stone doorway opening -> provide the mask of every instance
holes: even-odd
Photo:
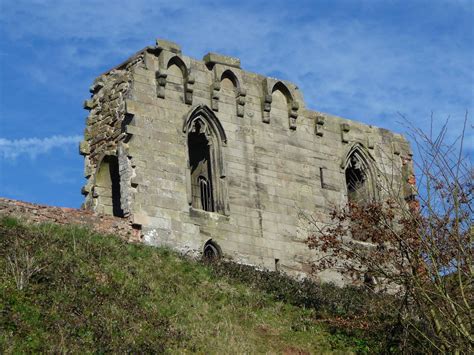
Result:
[[[120,175],[119,170],[119,165],[117,156],[105,156],[102,160],[96,177],[95,190],[98,196],[98,202],[97,211],[103,213],[119,217],[124,217],[124,213],[121,207]]]

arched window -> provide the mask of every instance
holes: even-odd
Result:
[[[205,243],[203,250],[203,258],[208,261],[214,261],[218,259],[222,256],[222,251],[219,245],[210,239],[209,241]]]
[[[210,142],[205,132],[205,127],[202,121],[198,119],[193,124],[192,130],[188,135],[188,145],[189,163],[191,171],[192,202],[192,206],[196,208],[212,212],[214,211],[214,206],[212,194],[212,189],[213,165],[211,161]]]
[[[348,201],[351,203],[356,203],[358,204],[373,201],[376,197],[375,180],[373,171],[372,160],[368,154],[360,146],[356,145],[351,150],[347,156],[344,167],[345,167],[345,178]]]
[[[186,119],[183,130],[187,135],[188,164],[190,195],[189,202],[193,208],[213,212],[218,212],[227,215],[226,186],[223,153],[223,147],[226,143],[226,139],[224,131],[219,121],[212,111],[207,106],[199,105],[193,109]]]

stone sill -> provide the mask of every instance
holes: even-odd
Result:
[[[230,219],[230,217],[217,212],[211,212],[203,210],[190,207],[189,210],[190,217],[203,219],[212,220],[216,222],[228,222]]]

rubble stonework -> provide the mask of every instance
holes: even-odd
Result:
[[[64,225],[80,225],[91,229],[98,233],[117,235],[129,241],[139,241],[140,237],[139,233],[133,229],[129,220],[108,215],[99,215],[90,211],[79,209],[55,207],[30,203],[14,200],[4,198],[0,198],[0,216],[9,216],[18,218],[26,221],[30,223],[52,223]]]
[[[308,275],[313,258],[321,257],[308,249],[305,243],[309,231],[307,215],[321,223],[328,221],[331,209],[361,195],[379,198],[384,194],[379,187],[385,183],[404,191],[411,164],[410,146],[401,135],[328,114],[307,109],[301,92],[294,83],[243,71],[239,59],[212,53],[205,55],[202,61],[183,55],[179,44],[159,39],[155,46],[145,48],[120,65],[100,76],[91,87],[92,96],[84,105],[89,111],[84,138],[79,150],[85,159],[85,208],[97,212],[128,217],[136,228],[141,228],[142,242],[153,245],[165,245],[192,254],[218,254],[236,261],[268,269],[277,269],[293,275]],[[317,275],[322,281],[348,282],[347,277],[334,270],[327,270]],[[351,173],[361,180],[350,178]]]

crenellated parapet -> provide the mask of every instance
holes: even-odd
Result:
[[[204,56],[203,60],[206,66],[212,70],[213,75],[211,87],[211,106],[214,111],[219,111],[219,101],[222,81],[226,80],[230,82],[235,96],[236,104],[236,115],[239,117],[244,117],[244,113],[246,90],[244,87],[244,83],[240,67],[240,60],[235,58],[216,54],[214,53],[209,53]]]
[[[279,94],[285,98],[287,109],[288,129],[295,130],[300,107],[304,107],[301,94],[297,94],[298,89],[294,84],[286,81],[245,72],[241,69],[240,60],[236,58],[215,53],[209,53],[204,56],[202,62],[183,55],[180,46],[172,42],[158,39],[155,47],[148,47],[143,50],[144,60],[146,69],[154,72],[154,79],[156,90],[156,97],[160,99],[166,99],[166,93],[168,85],[180,84],[182,92],[182,101],[189,105],[193,104],[194,85],[196,81],[194,73],[198,65],[200,71],[203,67],[208,71],[207,80],[209,100],[209,105],[213,111],[218,112],[223,93],[222,86],[223,82],[230,84],[233,98],[235,102],[235,112],[237,117],[244,118],[249,86],[252,86],[252,91],[257,90],[262,109],[261,114],[262,122],[269,124],[271,122],[273,97]],[[249,73],[252,77],[251,82],[246,81]]]

